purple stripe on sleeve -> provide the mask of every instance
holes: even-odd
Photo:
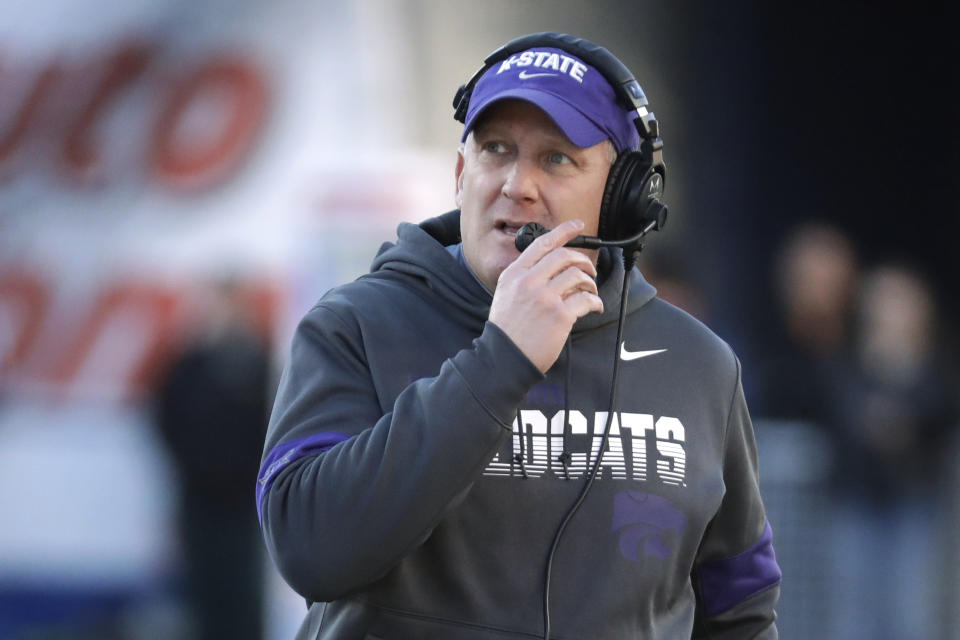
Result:
[[[780,583],[782,575],[776,559],[772,541],[772,529],[767,521],[762,537],[745,552],[732,557],[713,560],[702,563],[697,570],[699,576],[700,588],[706,615],[711,616],[717,615],[730,609],[756,594]]]
[[[258,519],[262,522],[262,506],[263,498],[270,489],[278,474],[293,462],[306,456],[326,451],[338,443],[348,439],[347,435],[334,432],[327,432],[313,435],[303,438],[279,444],[268,454],[261,466],[257,481],[256,496]]]

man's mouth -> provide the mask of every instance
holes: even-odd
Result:
[[[520,228],[520,225],[516,225],[506,222],[501,222],[497,223],[497,229],[505,233],[510,236],[516,236],[516,235]]]

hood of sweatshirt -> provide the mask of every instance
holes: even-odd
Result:
[[[419,224],[403,223],[399,225],[397,243],[387,242],[382,245],[371,265],[371,272],[392,271],[403,273],[421,280],[424,285],[449,302],[463,321],[481,327],[488,317],[492,296],[476,279],[445,247],[460,242],[460,210],[456,210],[425,220]],[[572,330],[573,335],[618,321],[620,294],[624,269],[621,249],[605,248],[600,251],[598,262],[598,290],[605,307],[602,314],[592,313],[579,319]],[[637,269],[632,269],[630,276],[627,314],[632,313],[655,297],[656,289],[646,281]]]

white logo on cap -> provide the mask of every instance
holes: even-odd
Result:
[[[584,75],[588,70],[587,66],[575,58],[558,53],[547,51],[536,51],[528,50],[519,54],[515,54],[502,62],[497,74],[507,71],[513,66],[524,67],[531,66],[541,69],[550,69],[568,75],[579,83],[583,82]],[[521,71],[520,80],[547,74],[526,74]]]
[[[529,73],[525,70],[522,70],[518,76],[519,79],[524,80],[539,77],[556,76],[560,74],[550,73]]]

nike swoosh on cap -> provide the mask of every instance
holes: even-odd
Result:
[[[550,73],[528,73],[525,69],[518,74],[518,78],[522,80],[540,77],[555,76],[560,74]]]
[[[620,357],[623,361],[628,361],[654,355],[667,351],[667,349],[663,349],[640,351],[628,351],[625,346],[625,341],[621,343]]]

